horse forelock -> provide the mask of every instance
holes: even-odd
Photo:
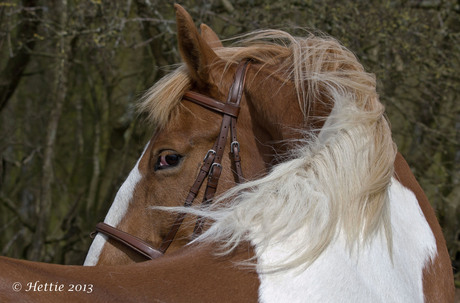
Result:
[[[146,92],[139,102],[138,107],[139,111],[147,114],[147,121],[156,127],[161,128],[165,127],[168,122],[180,103],[185,92],[191,88],[191,81],[187,73],[185,65],[181,65],[174,71],[162,78]]]

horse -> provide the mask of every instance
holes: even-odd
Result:
[[[245,36],[238,46],[224,47],[210,27],[202,25],[200,35],[191,17],[181,6],[175,5],[179,48],[184,64],[153,86],[139,105],[157,129],[137,163],[120,189],[89,251],[85,264],[98,266],[67,266],[26,261],[0,257],[0,298],[1,302],[20,301],[48,302],[63,301],[256,302],[452,302],[454,297],[453,273],[442,232],[433,210],[403,157],[397,151],[376,90],[374,77],[366,72],[353,54],[334,39],[312,35],[301,39],[279,30],[260,31]],[[231,149],[226,156],[225,145]]]

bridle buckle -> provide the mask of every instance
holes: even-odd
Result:
[[[203,162],[205,162],[211,154],[216,155],[216,151],[212,149],[211,149],[209,150],[208,150],[203,160]]]
[[[238,141],[233,141],[232,143],[231,141],[230,152],[233,153],[234,153],[234,147],[236,146],[238,152],[240,152],[240,145]]]
[[[215,167],[219,167],[217,168],[222,169],[222,165],[219,163],[213,163],[210,168],[208,176],[208,179],[212,179],[212,178],[214,171]]]

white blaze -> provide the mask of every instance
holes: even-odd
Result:
[[[109,225],[116,227],[120,222],[127,212],[129,204],[132,199],[134,190],[138,182],[141,180],[142,176],[138,167],[139,163],[148,147],[148,143],[141,156],[123,184],[122,185],[117,193],[113,203],[106,216],[104,222]],[[107,237],[98,233],[92,243],[89,250],[84,263],[85,266],[93,266],[97,264],[101,251],[107,240]]]

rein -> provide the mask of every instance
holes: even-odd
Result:
[[[193,91],[189,91],[184,94],[183,100],[192,102],[210,110],[223,114],[220,132],[213,147],[206,153],[199,173],[191,187],[184,203],[184,207],[190,207],[197,195],[206,177],[208,177],[202,204],[206,205],[210,203],[215,195],[222,170],[221,164],[225,146],[228,138],[229,130],[231,139],[230,151],[233,156],[233,162],[235,166],[237,183],[242,183],[244,179],[241,166],[241,159],[239,154],[240,148],[237,138],[236,126],[245,80],[247,68],[250,62],[249,60],[244,60],[238,64],[233,83],[229,91],[226,103],[221,102]],[[163,239],[158,250],[146,242],[130,234],[102,222],[97,224],[95,233],[99,232],[123,244],[141,254],[149,259],[154,259],[163,255],[173,241],[177,233],[185,218],[186,214],[180,212],[176,218],[168,233]],[[204,223],[204,218],[198,218],[195,225],[194,234],[199,235],[202,231]]]

